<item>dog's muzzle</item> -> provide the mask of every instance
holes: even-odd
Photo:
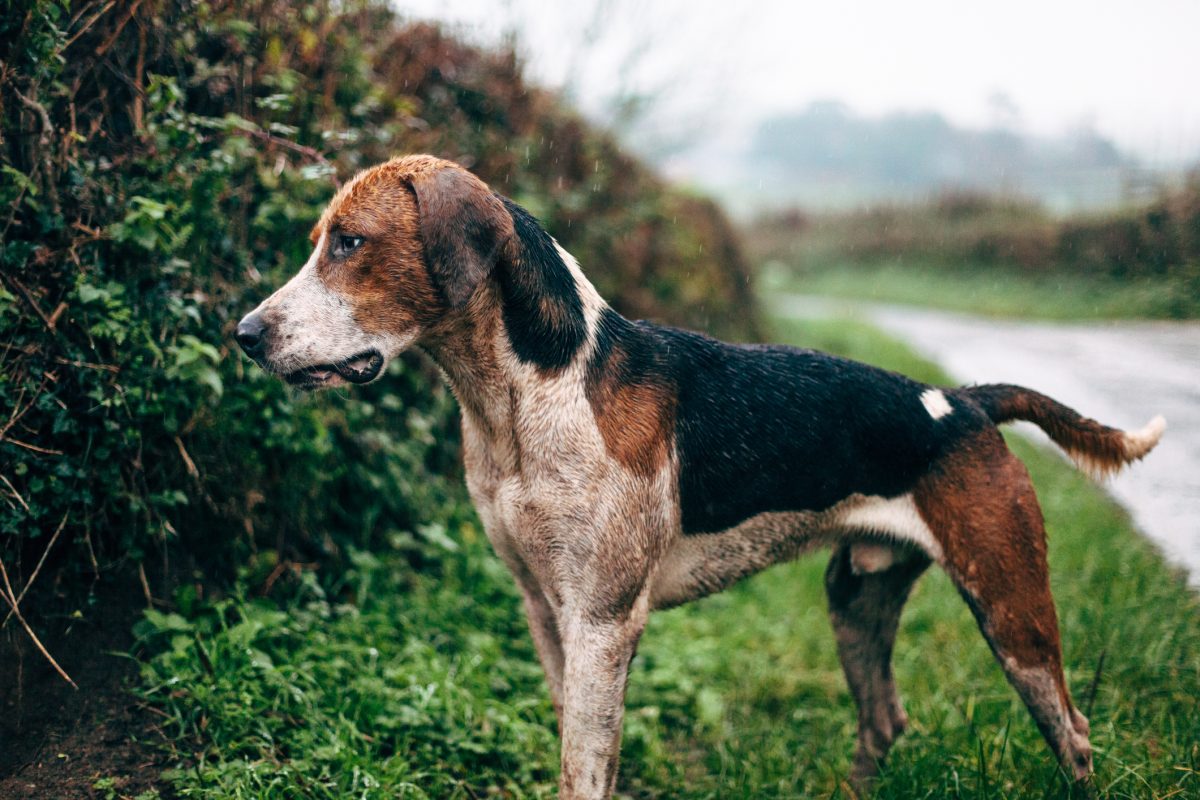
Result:
[[[235,339],[246,354],[267,371],[279,374],[290,385],[306,389],[312,389],[328,383],[337,377],[351,384],[364,384],[376,379],[384,364],[384,357],[378,350],[372,349],[361,352],[352,356],[327,363],[317,363],[282,374],[266,356],[266,349],[269,327],[256,310],[250,313],[239,322],[235,332]]]

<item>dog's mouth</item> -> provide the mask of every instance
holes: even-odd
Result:
[[[383,367],[384,359],[380,351],[372,349],[333,363],[311,365],[289,373],[284,376],[284,380],[290,385],[304,389],[315,389],[323,386],[336,385],[341,381],[356,384],[365,384],[376,378]]]

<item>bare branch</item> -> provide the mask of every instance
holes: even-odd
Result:
[[[69,516],[69,512],[66,512],[61,520],[39,560],[33,572],[27,581],[21,592],[16,598],[16,604],[17,608],[23,600],[26,594],[36,579],[49,553],[58,539],[62,531]],[[3,628],[14,614],[14,610],[10,609],[9,613],[0,624],[0,628]]]
[[[3,586],[0,590],[0,595],[8,604],[37,649],[47,661],[64,680],[77,690],[78,686],[73,680],[50,654],[21,614],[12,590],[7,571],[2,560],[0,560],[0,576],[3,580]]]
[[[13,495],[24,509],[27,514],[31,513],[30,509],[27,503],[18,491],[6,476],[0,473],[0,478],[5,484]]]

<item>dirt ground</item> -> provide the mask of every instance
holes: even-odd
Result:
[[[69,612],[41,619],[35,629],[47,648],[79,686],[77,691],[59,677],[36,649],[15,618],[0,631],[0,798],[7,800],[73,800],[77,798],[132,797],[153,787],[168,796],[158,779],[163,767],[156,743],[161,740],[152,715],[140,707],[126,688],[136,674],[136,663],[126,655],[132,644],[131,628],[145,602],[142,595],[114,585],[98,590],[97,599],[82,619],[72,619]],[[115,795],[94,788],[97,779],[115,778]],[[29,597],[22,604],[23,608],[37,608],[39,599],[62,605],[62,599]]]

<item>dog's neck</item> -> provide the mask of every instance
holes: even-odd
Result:
[[[489,280],[489,285],[482,287],[463,309],[453,311],[421,339],[419,346],[440,368],[451,387],[464,413],[485,430],[492,431],[502,428],[511,412],[509,399],[518,379],[511,364],[505,365],[500,355],[500,337],[505,336],[502,319],[502,301],[497,287]]]
[[[569,255],[559,249],[557,263],[537,265],[524,260],[503,265],[477,290],[465,307],[453,311],[424,335],[419,345],[444,372],[464,412],[479,429],[490,436],[512,429],[516,403],[534,382],[544,386],[545,381],[577,375],[579,362],[586,359],[591,349],[596,320],[606,304]],[[554,291],[547,292],[537,283],[554,282]],[[526,274],[515,277],[512,272],[519,269]]]

